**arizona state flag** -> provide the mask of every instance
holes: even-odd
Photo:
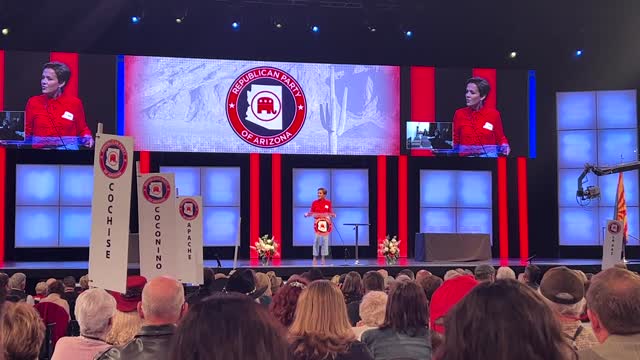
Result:
[[[628,230],[627,213],[627,208],[626,204],[624,186],[623,173],[619,173],[619,177],[618,182],[616,196],[616,203],[614,211],[614,219],[622,222],[624,227],[623,238],[625,245],[627,241]]]

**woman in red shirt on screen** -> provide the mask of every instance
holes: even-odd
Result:
[[[59,62],[50,62],[43,66],[41,81],[41,87],[42,95],[34,96],[29,99],[26,106],[25,127],[25,136],[31,139],[34,148],[44,148],[76,150],[81,146],[89,148],[93,147],[94,142],[91,132],[86,123],[83,105],[80,99],[63,92],[71,76],[71,72],[68,66]]]
[[[466,83],[466,107],[457,110],[454,115],[453,124],[453,138],[454,146],[459,156],[488,157],[506,156],[510,154],[510,149],[508,141],[504,133],[500,114],[497,110],[484,106],[484,102],[491,89],[488,81],[480,77],[472,77]]]

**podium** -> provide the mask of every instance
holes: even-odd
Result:
[[[370,224],[368,223],[345,223],[342,225],[349,226],[354,226],[355,234],[355,265],[360,265],[358,252],[359,238],[359,226],[370,226]]]

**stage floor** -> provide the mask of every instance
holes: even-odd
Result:
[[[496,267],[504,265],[509,266],[517,273],[523,272],[526,264],[517,259],[510,259],[506,262],[502,262],[498,259],[478,262],[418,262],[411,259],[401,259],[397,264],[387,265],[381,259],[360,259],[357,265],[354,259],[327,259],[326,265],[317,265],[327,277],[352,271],[363,273],[367,271],[383,268],[387,269],[390,275],[394,275],[402,269],[408,268],[414,271],[425,269],[439,276],[443,276],[450,269],[460,268],[473,270],[475,266],[482,264],[490,264]],[[50,262],[6,262],[0,265],[0,271],[10,274],[17,272],[24,272],[30,280],[38,279],[45,279],[51,277],[60,278],[71,275],[77,278],[87,273],[88,261]],[[252,268],[258,271],[264,272],[273,270],[280,276],[286,277],[304,272],[312,267],[311,259],[288,259],[284,260],[275,260],[267,265],[263,265],[257,260],[238,260],[236,268]],[[565,266],[581,270],[587,273],[596,273],[601,270],[601,259],[541,259],[536,258],[531,262],[541,267],[545,272],[549,267]],[[205,266],[215,268],[219,271],[227,273],[234,268],[233,260],[221,260],[219,267],[216,260],[205,260]],[[630,270],[640,271],[640,260],[630,260],[627,264]],[[129,274],[139,274],[139,264],[129,264]]]

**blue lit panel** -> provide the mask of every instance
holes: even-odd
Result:
[[[202,169],[202,193],[204,206],[240,206],[241,191],[240,186],[240,167],[208,167]]]
[[[456,182],[456,171],[438,170],[420,170],[420,207],[454,207],[456,203],[456,195],[455,190],[458,189]]]
[[[297,207],[293,209],[293,246],[312,246],[314,238],[314,219],[311,217],[304,217],[304,214],[309,211],[309,207]]]
[[[331,173],[332,181],[331,185],[332,193],[330,197],[333,207],[369,207],[369,182],[367,169],[351,169],[347,170],[339,169],[334,169]]]
[[[618,164],[624,162],[629,162],[638,160],[637,151],[637,129],[621,129],[617,130],[598,130],[598,164],[602,166]]]
[[[578,131],[562,131],[558,132],[558,168],[583,168],[585,163],[596,163],[597,159],[597,143],[595,130],[582,130]]]
[[[559,233],[560,245],[576,246],[585,245],[598,245],[599,241],[598,215],[598,209],[594,207],[578,207],[576,208],[559,208]]]
[[[332,234],[331,239],[333,245],[355,245],[355,232],[353,226],[347,226],[342,224],[349,223],[369,223],[369,208],[335,208],[336,217],[334,220],[334,230]],[[359,226],[359,246],[369,246],[369,226]],[[342,240],[338,234],[338,233],[342,236]]]
[[[565,207],[578,206],[576,195],[578,189],[577,180],[583,170],[579,169],[558,169],[558,205],[561,207]],[[598,177],[590,173],[585,178],[586,182],[582,184],[582,188],[586,190],[587,186],[599,186],[599,181],[604,177]],[[591,205],[597,204],[597,200],[592,200]]]
[[[90,206],[91,204],[93,193],[93,167],[88,165],[64,165],[60,167],[60,204],[70,206]]]
[[[457,211],[457,233],[474,233],[489,234],[492,239],[492,209],[463,209],[459,208]]]
[[[293,207],[305,207],[310,208],[313,201],[317,199],[317,189],[324,186],[328,191],[328,198],[331,199],[333,195],[330,186],[330,169],[293,169],[292,175],[293,185]]]
[[[456,223],[455,208],[420,208],[420,232],[425,233],[456,233]]]
[[[621,91],[599,91],[597,94],[597,121],[599,129],[624,128],[637,128],[637,117],[636,94],[636,90],[623,90]]]
[[[60,210],[60,242],[59,246],[64,247],[88,247],[90,243],[91,225],[91,207],[62,207]]]
[[[203,238],[204,246],[235,246],[239,230],[238,223],[240,216],[240,207],[205,207],[203,211]],[[251,239],[253,243],[256,239]]]
[[[458,171],[457,176],[457,183],[455,187],[458,191],[457,198],[457,207],[492,208],[492,179],[490,171]]]
[[[599,177],[599,182],[601,191],[600,206],[615,206],[616,196],[619,174],[608,175]],[[627,206],[638,206],[638,171],[632,171],[623,173],[624,182],[625,198]]]
[[[175,173],[175,181],[176,187],[180,196],[197,196],[201,195],[201,188],[200,184],[201,178],[201,172],[199,167],[167,167],[163,166],[159,168],[161,173]]]
[[[16,165],[16,205],[59,205],[60,173],[58,165]]]
[[[16,206],[16,212],[15,235],[15,247],[58,247],[59,207],[44,206],[42,207],[29,206]]]
[[[595,92],[560,92],[556,94],[557,106],[557,114],[558,130],[593,129],[596,127],[596,96]]]
[[[638,245],[638,241],[632,237],[638,238],[640,237],[638,232],[639,230],[640,219],[639,216],[639,207],[631,207],[627,206],[627,212],[628,232],[629,238],[628,245]],[[600,235],[603,231],[603,229],[606,225],[607,221],[613,219],[614,215],[614,207],[601,207],[599,215],[599,224]],[[603,239],[601,234],[599,239]]]

